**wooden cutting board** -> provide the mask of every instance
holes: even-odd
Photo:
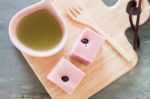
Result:
[[[52,98],[53,99],[86,99],[99,91],[133,68],[136,64],[138,60],[137,55],[134,51],[131,45],[127,39],[125,35],[125,33],[126,29],[130,26],[129,22],[128,15],[126,12],[126,8],[127,4],[130,0],[118,0],[118,2],[115,6],[111,7],[110,8],[105,6],[101,0],[85,0],[84,5],[87,9],[99,27],[100,28],[107,33],[121,46],[132,56],[132,60],[129,62],[125,60],[107,43],[105,43],[101,50],[98,54],[97,57],[93,63],[87,66],[84,65],[80,63],[75,60],[69,59],[71,58],[67,55],[71,49],[73,44],[77,37],[84,28],[83,26],[74,22],[70,19],[69,19],[64,11],[65,2],[67,2],[64,0],[57,0],[55,3],[60,12],[64,17],[67,24],[68,30],[68,40],[63,50],[61,51],[57,54],[51,57],[43,58],[38,58],[29,56],[25,54],[23,54],[25,58],[28,62],[30,66],[33,70],[49,94]],[[57,86],[51,82],[47,80],[47,76],[54,66],[62,56],[69,60],[74,64],[80,69],[86,73],[86,77],[85,77],[72,95],[67,94],[67,93]],[[144,23],[148,18],[150,14],[150,7],[147,0],[143,0],[142,7],[142,11],[141,20],[140,24]]]

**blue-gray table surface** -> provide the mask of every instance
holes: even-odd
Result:
[[[38,79],[22,56],[20,52],[13,46],[9,39],[8,34],[8,26],[9,22],[13,15],[23,8],[28,6],[39,1],[40,0],[0,0],[0,99],[50,99],[49,95],[47,93]],[[140,27],[141,46],[141,50],[139,51],[139,55],[140,59],[136,67],[130,71],[130,72],[123,76],[101,91],[90,98],[91,99],[150,99],[150,18],[145,24]],[[131,41],[132,35],[132,30],[128,29],[126,33],[130,41]],[[106,4],[110,5],[114,4],[116,0],[103,0]]]

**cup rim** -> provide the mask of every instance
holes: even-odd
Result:
[[[50,0],[43,0],[26,8],[18,12],[11,20],[9,24],[9,36],[11,41],[15,46],[18,49],[24,53],[25,53],[32,56],[37,57],[46,57],[51,56],[55,54],[61,50],[64,46],[66,42],[67,38],[67,28],[65,22],[63,18],[58,11],[56,7],[52,4]],[[14,30],[14,23],[15,25],[19,24],[14,22],[16,21],[18,17],[22,15],[22,13],[26,13],[27,10],[33,9],[38,6],[42,5],[41,8],[42,9],[46,9],[51,10],[51,12],[55,17],[58,22],[59,22],[61,27],[62,27],[63,31],[63,35],[60,42],[53,48],[45,51],[37,51],[30,48],[21,43],[18,39],[16,35],[16,31],[14,34],[13,28]],[[28,15],[29,14],[25,15],[22,17],[21,18],[21,19]],[[35,12],[36,11],[31,11],[31,13]],[[50,4],[50,5],[48,4],[49,2]],[[36,10],[37,11],[40,9]],[[16,30],[16,26],[15,29]]]

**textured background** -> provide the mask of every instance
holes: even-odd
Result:
[[[10,41],[8,35],[8,26],[9,22],[13,15],[23,8],[28,6],[39,1],[40,0],[0,0],[0,99],[50,99],[50,98],[37,78],[22,56],[20,52],[17,50],[15,48]],[[139,58],[140,56],[140,59],[138,65],[127,74],[122,77],[95,95],[90,98],[91,99],[150,99],[150,18],[140,29],[140,34],[142,41],[142,43]],[[117,0],[103,0],[109,6],[114,4]],[[132,32],[130,29],[126,32],[130,40]]]

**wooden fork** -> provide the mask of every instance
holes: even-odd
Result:
[[[95,23],[91,16],[90,16],[88,12],[83,6],[76,2],[72,0],[67,0],[65,7],[65,10],[67,14],[70,18],[76,22],[77,22],[86,26],[93,29],[97,32],[104,36],[108,42],[121,56],[128,61],[130,61],[132,57],[129,55],[127,51],[124,50],[126,49],[124,49],[117,43],[111,38],[110,37],[108,34],[103,31],[99,29],[99,28]]]

